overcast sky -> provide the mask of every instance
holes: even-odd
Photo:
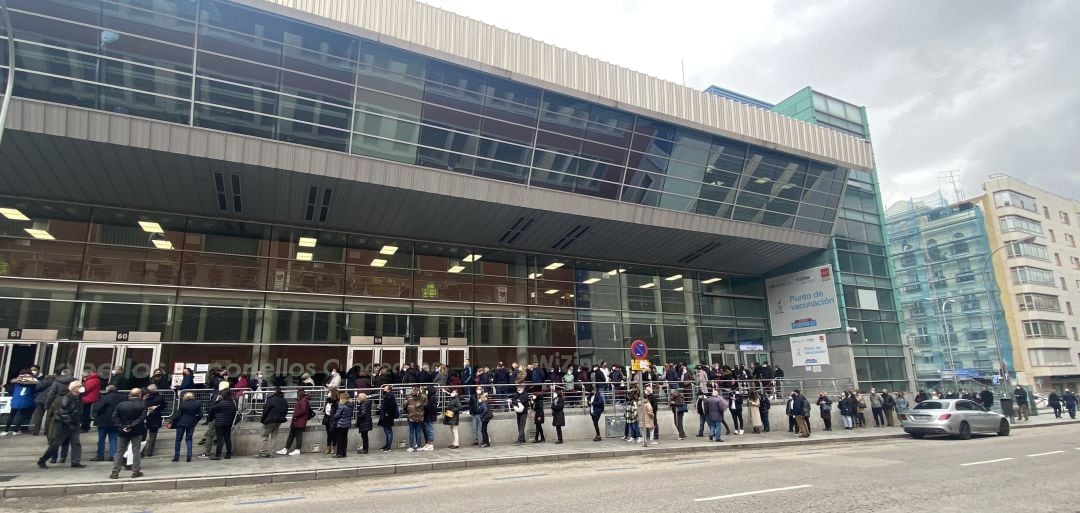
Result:
[[[426,0],[430,4],[578,52],[676,82],[682,81],[681,58],[685,63],[685,85],[702,89],[713,83],[769,102],[778,102],[806,85],[867,108],[886,206],[899,199],[942,191],[952,197],[952,188],[939,180],[940,173],[958,169],[966,197],[979,194],[981,182],[992,173],[1006,173],[1068,197],[1080,197],[1080,1],[961,0],[855,0],[803,1],[749,0],[739,3],[719,0]]]

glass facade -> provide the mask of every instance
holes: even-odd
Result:
[[[1013,368],[1011,343],[992,267],[983,275],[983,269],[991,250],[982,211],[968,204],[953,208],[939,195],[898,202],[888,210],[888,224],[890,236],[889,252],[901,280],[899,293],[906,340],[914,355],[916,375],[920,387],[949,387],[954,378],[959,381],[978,380],[973,386],[990,386],[1000,367],[999,350],[1008,369]]]
[[[9,0],[16,39],[16,96],[202,127],[617,201],[822,234],[831,234],[847,169],[716,136],[494,76],[404,50],[218,0]]]
[[[654,361],[705,362],[711,345],[749,341],[763,345],[767,330],[762,278],[636,266],[628,263],[562,259],[558,257],[255,223],[0,197],[5,214],[0,221],[0,327],[56,330],[59,340],[83,340],[87,330],[160,333],[162,363],[185,361],[185,355],[205,354],[216,363],[243,366],[282,359],[316,364],[316,373],[349,360],[355,337],[403,337],[408,359],[416,362],[418,346],[425,337],[464,339],[473,361],[492,366],[498,361],[526,361],[548,365],[626,360],[626,341],[641,338],[649,342]],[[77,342],[60,342],[57,363],[76,363]]]

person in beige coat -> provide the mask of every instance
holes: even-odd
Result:
[[[643,398],[638,401],[638,415],[639,423],[644,432],[644,445],[658,445],[653,436],[656,427],[653,407],[647,398]]]
[[[761,402],[757,392],[755,391],[751,391],[749,396],[748,405],[750,416],[750,423],[754,433],[760,433],[763,427],[762,417],[760,407]]]

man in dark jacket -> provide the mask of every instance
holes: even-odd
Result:
[[[399,417],[399,409],[397,404],[397,400],[390,384],[382,385],[380,401],[379,419],[378,425],[384,429],[385,442],[380,451],[387,452],[392,451],[393,439],[393,428],[395,420]]]
[[[525,432],[526,423],[528,418],[528,411],[529,397],[524,386],[517,386],[517,391],[510,401],[510,405],[511,409],[516,415],[518,435],[515,445],[523,445],[526,443]]]
[[[276,437],[280,427],[286,420],[288,409],[288,404],[281,389],[277,387],[272,395],[266,398],[260,422],[263,424],[262,443],[257,457],[264,458],[273,458],[272,451],[276,444]]]
[[[45,416],[46,408],[46,400],[49,390],[52,386],[55,380],[55,376],[40,377],[34,391],[34,402],[35,406],[31,420],[32,425],[31,434],[37,436],[40,434],[41,426]]]
[[[184,368],[182,372],[182,376],[180,385],[174,388],[178,391],[184,391],[189,390],[194,388],[194,381],[193,373],[192,369],[188,368]]]
[[[791,409],[794,415],[799,432],[799,437],[805,438],[810,436],[808,422],[810,407],[809,401],[802,395],[798,389],[792,391],[792,404]]]
[[[108,385],[105,392],[93,406],[93,418],[98,430],[98,439],[96,456],[90,461],[111,461],[116,457],[118,440],[118,428],[113,422],[112,415],[117,405],[124,401],[124,396],[112,385]],[[106,441],[108,442],[109,456],[108,460],[104,456]]]
[[[426,394],[428,399],[425,405],[423,428],[425,443],[423,450],[429,451],[434,449],[435,435],[435,423],[439,417],[439,408],[438,393],[434,385],[430,385],[426,390]]]
[[[1029,420],[1029,412],[1028,395],[1025,389],[1018,384],[1017,385],[1013,394],[1017,411],[1017,419],[1026,421]]]
[[[982,391],[979,394],[979,399],[981,404],[986,408],[992,408],[994,401],[994,394],[988,388],[984,387]]]
[[[496,368],[493,372],[493,383],[496,387],[496,394],[501,395],[507,394],[508,390],[507,385],[511,382],[510,371],[505,367],[503,362],[499,362]]]
[[[145,434],[146,406],[142,398],[142,390],[135,388],[130,391],[128,399],[117,405],[113,412],[112,418],[119,431],[119,447],[115,456],[110,479],[117,479],[125,461],[125,454],[130,444],[133,461],[132,466],[132,478],[142,477],[141,466],[141,443]]]
[[[1076,419],[1077,400],[1076,396],[1069,389],[1065,389],[1062,399],[1064,403],[1065,407],[1069,414],[1071,419]]]
[[[82,383],[78,381],[69,381],[67,387],[58,392],[54,399],[57,404],[54,417],[50,421],[52,425],[50,430],[52,435],[47,450],[36,464],[41,468],[47,468],[46,461],[57,457],[60,448],[65,442],[70,444],[71,468],[82,468],[86,467],[81,462],[81,444],[79,439],[82,411],[82,404],[78,396],[83,390]]]
[[[165,406],[165,402],[160,393],[158,385],[154,384],[148,385],[144,399],[147,411],[146,422],[147,435],[146,439],[147,443],[145,448],[144,455],[148,457],[152,457],[156,447],[156,439],[163,422],[163,415]]]

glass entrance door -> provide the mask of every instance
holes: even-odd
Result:
[[[738,354],[734,351],[710,351],[710,364],[717,364],[721,366],[727,366],[734,369],[739,363]]]
[[[765,366],[768,363],[769,357],[768,353],[762,352],[743,352],[742,354],[744,363],[748,369],[752,369],[755,362]]]
[[[117,360],[117,346],[113,345],[95,344],[90,344],[84,343],[79,345],[76,363],[76,368],[78,371],[76,377],[80,378],[87,373],[98,373],[107,378],[110,374]]]
[[[122,368],[121,383],[128,389],[137,387],[142,388],[149,384],[154,371],[158,367],[160,346],[156,344],[140,345],[130,344],[118,347],[119,363]]]
[[[377,370],[371,368],[373,361],[374,363],[375,348],[353,348],[348,351],[347,362],[348,368],[351,369],[355,366],[359,366],[368,371],[373,375]]]
[[[433,374],[438,369],[431,368],[437,364],[442,364],[446,363],[443,353],[443,348],[437,347],[419,347],[419,363],[422,367],[427,364]]]
[[[451,371],[462,371],[464,368],[466,358],[467,360],[468,350],[464,347],[445,347],[444,350],[443,360]],[[474,376],[475,374],[475,367],[474,369]]]
[[[378,362],[391,368],[396,372],[398,372],[405,361],[405,348],[401,347],[389,348],[387,347],[375,348],[375,357]]]

